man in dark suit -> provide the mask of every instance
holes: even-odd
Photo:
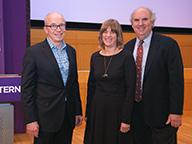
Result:
[[[132,126],[132,130],[134,138],[134,144],[177,144],[177,131],[179,126],[181,126],[181,118],[183,111],[184,84],[183,69],[183,65],[179,47],[176,41],[169,37],[158,34],[152,31],[154,25],[155,19],[155,14],[149,9],[144,7],[140,7],[134,11],[131,16],[131,21],[132,27],[136,35],[135,39],[131,40],[125,45],[126,49],[130,50],[133,54],[137,65],[137,82],[138,92],[136,89],[136,94],[133,112]],[[142,63],[139,66],[139,60]],[[142,40],[142,44],[138,45]],[[140,76],[142,78],[139,80]]]
[[[53,12],[48,14],[45,18],[44,23],[45,23],[44,30],[47,35],[47,37],[44,41],[33,46],[27,49],[24,59],[22,77],[22,100],[24,108],[25,117],[26,121],[26,132],[35,137],[34,142],[36,144],[71,144],[72,135],[73,129],[75,125],[80,125],[82,120],[82,112],[77,71],[76,57],[76,53],[74,48],[64,42],[63,38],[65,30],[65,21],[64,17],[60,14],[56,12]]]

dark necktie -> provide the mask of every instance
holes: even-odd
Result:
[[[142,88],[141,84],[142,72],[142,67],[143,51],[143,46],[142,46],[144,41],[142,39],[139,43],[139,45],[137,51],[136,61],[137,71],[137,76],[136,87],[136,91],[135,100],[136,102],[140,102],[142,99]]]

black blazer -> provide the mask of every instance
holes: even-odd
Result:
[[[24,108],[25,118],[25,122],[28,123],[35,121],[39,123],[41,130],[53,132],[58,130],[61,126],[63,122],[65,115],[65,111],[67,107],[68,115],[71,122],[69,125],[73,128],[75,124],[75,115],[81,115],[82,113],[81,103],[79,91],[79,87],[77,71],[76,57],[76,53],[74,48],[67,44],[66,50],[68,55],[69,61],[69,74],[66,86],[65,88],[64,86],[61,74],[58,65],[49,45],[46,39],[44,41],[29,48],[28,47],[24,57],[22,77],[22,83],[21,81],[22,90],[21,95]],[[67,101],[64,99],[67,98]]]
[[[145,120],[148,125],[154,127],[160,127],[165,126],[169,114],[182,114],[183,112],[184,85],[183,66],[180,50],[178,45],[176,41],[169,37],[165,36],[155,33],[153,33],[149,50],[147,59],[144,73],[143,86],[143,92],[144,116]],[[136,40],[137,39],[133,39],[126,44],[125,47],[132,52],[133,52]]]

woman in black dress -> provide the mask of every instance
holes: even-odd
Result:
[[[122,30],[120,25],[118,21],[113,19],[109,19],[102,24],[99,35],[99,44],[102,49],[92,54],[91,61],[91,65],[89,77],[88,82],[88,90],[86,112],[86,127],[84,141],[85,144],[127,144],[131,143],[130,131],[130,127],[132,110],[134,99],[135,92],[136,74],[136,69],[134,60],[132,54],[131,54],[123,48],[123,39]]]

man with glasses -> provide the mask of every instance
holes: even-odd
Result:
[[[44,20],[44,30],[47,36],[47,37],[44,41],[33,46],[29,48],[27,48],[23,64],[22,81],[21,86],[22,84],[22,100],[24,108],[26,128],[26,132],[34,137],[34,144],[71,144],[72,136],[73,129],[75,125],[80,125],[82,121],[82,112],[80,96],[79,91],[79,86],[77,73],[76,54],[75,49],[69,45],[64,42],[63,38],[65,31],[65,21],[64,16],[56,12],[52,12],[47,15]]]

